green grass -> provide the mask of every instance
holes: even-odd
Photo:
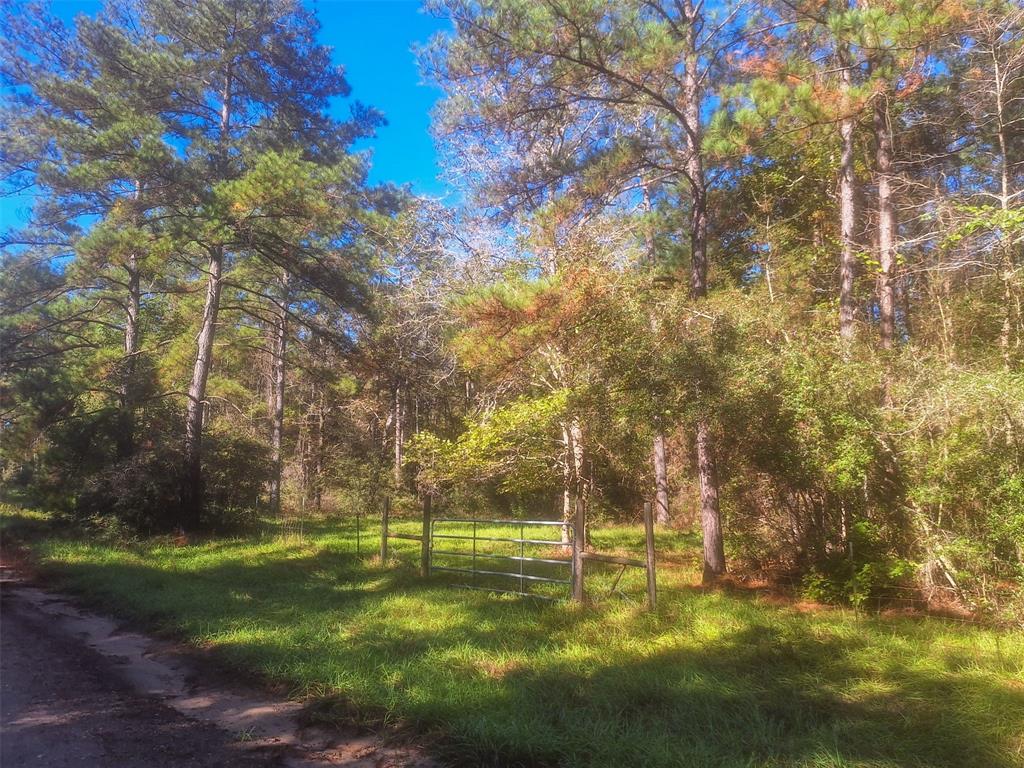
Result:
[[[374,559],[377,529],[363,532],[363,557],[356,557],[354,527],[348,523],[315,523],[302,541],[271,535],[175,547],[165,542],[119,547],[57,537],[34,522],[26,541],[40,564],[62,587],[83,594],[124,617],[211,649],[225,664],[285,685],[297,696],[310,696],[315,715],[394,723],[435,735],[440,749],[457,764],[600,766],[1024,766],[1024,637],[1016,633],[927,618],[887,618],[834,609],[806,611],[748,596],[704,591],[694,587],[697,539],[674,533],[660,541],[668,566],[659,573],[660,603],[656,616],[642,612],[642,575],[623,576],[625,598],[610,598],[589,609],[450,589],[439,578],[425,582],[416,575],[417,544],[393,541],[397,563],[384,569]],[[598,548],[637,552],[643,540],[638,528],[594,531]],[[605,592],[614,569],[608,568],[587,582],[595,596]],[[8,528],[18,537],[18,512],[8,509]],[[414,533],[416,523],[398,523],[398,529]]]

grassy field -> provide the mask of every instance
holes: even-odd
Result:
[[[658,540],[668,564],[659,574],[660,604],[656,616],[642,612],[642,575],[624,576],[621,597],[610,597],[589,608],[450,589],[440,577],[425,582],[416,575],[417,544],[393,541],[397,562],[384,569],[375,558],[377,528],[363,531],[362,556],[357,556],[352,523],[311,523],[302,539],[274,534],[176,547],[167,542],[115,547],[55,536],[42,518],[6,508],[6,536],[25,540],[43,570],[59,584],[130,620],[210,649],[224,664],[287,686],[296,696],[307,697],[319,717],[393,723],[433,735],[439,750],[459,765],[658,766],[970,766],[974,768],[1024,766],[1024,636],[932,618],[870,616],[836,609],[811,610],[749,595],[706,592],[694,587],[696,538],[674,533]],[[622,528],[594,531],[598,548],[640,551],[642,531]],[[604,571],[587,584],[595,596],[607,591],[613,571]],[[415,533],[416,522],[394,526]]]

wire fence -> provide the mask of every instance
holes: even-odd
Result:
[[[709,588],[700,583],[699,561],[680,560],[676,551],[659,552],[657,589],[660,594],[676,599],[695,592],[724,590],[738,595],[780,601],[809,609],[836,610],[884,616],[925,615],[967,625],[1006,624],[1024,627],[1018,615],[1000,616],[1000,606],[1020,601],[1022,596],[1009,590],[994,593],[989,605],[972,604],[960,589],[939,583],[923,587],[907,585],[878,585],[855,604],[822,602],[809,597],[806,583],[801,576],[774,574],[762,579],[728,580]],[[470,576],[467,588],[498,592],[529,593],[536,597],[560,598],[562,594],[551,588],[563,589],[570,585],[557,583],[568,543],[545,531],[560,530],[564,524],[559,521],[494,521],[465,519],[466,524],[477,527],[476,562],[470,561],[475,574],[458,571],[456,550],[434,550],[434,570],[452,577]],[[642,605],[645,595],[645,576],[642,570],[624,569],[620,565],[588,559],[587,576],[588,601],[599,603],[614,599]],[[358,557],[377,556],[382,530],[380,515],[360,515],[347,518],[343,545]],[[416,564],[421,548],[421,520],[405,515],[392,521],[392,555],[405,564]],[[306,516],[288,521],[276,528],[278,534],[300,542],[319,535],[327,526],[323,522]],[[511,522],[522,529],[511,541],[483,541],[503,537],[489,526]],[[636,539],[627,546],[613,547],[613,551],[639,556]],[[499,584],[507,581],[525,589],[504,590]],[[502,565],[489,568],[476,567],[488,559]],[[468,540],[449,539],[450,544],[472,542],[472,534]],[[337,532],[338,522],[332,520],[328,526]],[[526,567],[542,569],[535,573]],[[520,563],[524,568],[520,579]]]

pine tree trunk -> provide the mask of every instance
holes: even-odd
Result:
[[[135,398],[136,384],[135,379],[141,334],[140,322],[141,298],[140,272],[137,253],[131,252],[125,265],[127,292],[127,300],[125,306],[124,351],[124,362],[121,373],[122,377],[119,396],[119,408],[121,416],[121,423],[117,440],[117,455],[121,460],[133,455],[135,448]],[[137,204],[141,196],[141,183],[136,181],[134,199]]]
[[[690,294],[693,299],[702,299],[707,293],[708,286],[707,233],[707,186],[703,167],[701,119],[700,112],[702,96],[698,70],[699,60],[697,53],[697,29],[701,20],[692,0],[684,0],[684,11],[688,24],[688,49],[685,62],[684,87],[686,102],[684,111],[689,139],[689,152],[687,158],[687,175],[691,190],[692,201],[690,229],[691,254]],[[702,415],[698,418],[696,448],[701,501],[701,522],[704,547],[704,581],[710,581],[724,574],[726,569],[715,457],[714,443],[707,417]]]
[[[698,422],[696,443],[701,502],[701,522],[703,534],[703,551],[704,555],[703,578],[704,583],[712,582],[726,572],[723,535],[719,507],[717,471],[714,453],[714,447],[708,424],[702,420]]]
[[[876,162],[877,182],[879,274],[877,280],[881,346],[889,350],[895,342],[895,323],[896,215],[892,197],[891,178],[892,156],[892,135],[884,100],[879,96],[874,103],[873,122],[876,145]]]
[[[578,418],[573,417],[569,423],[569,432],[571,443],[572,476],[573,498],[576,503],[582,504],[583,508],[582,514],[586,516],[588,509],[588,499],[587,488],[584,478],[584,456],[582,426]],[[580,543],[585,544],[585,541]]]
[[[403,461],[404,435],[404,428],[402,394],[401,384],[396,384],[394,390],[394,416],[393,420],[394,434],[393,476],[396,489],[402,487],[403,481]]]
[[[708,289],[707,278],[708,269],[707,254],[707,218],[706,201],[707,191],[702,160],[697,150],[693,150],[688,161],[688,172],[691,178],[690,184],[692,200],[690,228],[691,257],[690,288],[691,297],[697,299],[705,297]]]
[[[202,440],[206,387],[213,360],[213,346],[219,306],[223,260],[223,247],[217,246],[210,249],[207,288],[201,326],[197,341],[197,355],[188,392],[186,420],[185,453],[186,474],[183,491],[181,527],[187,531],[194,531],[200,527],[203,500],[201,444]]]
[[[655,505],[654,512],[656,522],[663,525],[668,523],[670,519],[665,437],[660,418],[655,419],[655,435],[652,441],[652,460],[655,483]],[[644,233],[646,250],[647,268],[653,271],[656,265],[655,238],[652,226],[648,223]],[[648,187],[646,182],[643,186],[644,210],[649,217],[653,209]],[[652,334],[656,332],[655,318],[652,312],[649,318],[650,327]]]
[[[122,377],[119,396],[119,407],[121,418],[117,441],[117,454],[119,459],[126,459],[135,452],[135,398],[136,384],[135,379],[140,339],[140,316],[141,300],[140,277],[137,254],[131,253],[126,264],[127,290],[124,337],[124,362],[121,373]]]
[[[141,300],[140,277],[137,255],[133,253],[128,256],[128,262],[126,266],[127,278],[128,300],[126,306],[126,318],[124,338],[124,351],[126,362],[126,380],[123,388],[125,400],[130,402],[131,379],[131,375],[134,371],[137,355],[139,350],[140,332],[140,318]]]
[[[282,276],[281,285],[282,290],[281,300],[282,304],[272,329],[271,356],[271,389],[269,403],[271,426],[270,444],[271,452],[272,474],[269,491],[270,511],[272,515],[279,515],[281,511],[281,495],[283,464],[282,443],[284,422],[285,374],[285,366],[287,334],[288,275],[286,271]]]
[[[566,481],[563,485],[562,498],[562,518],[563,524],[561,528],[561,544],[565,546],[569,545],[570,541],[570,534],[571,522],[573,514],[573,500],[571,486]]]
[[[576,417],[562,424],[563,446],[562,470],[563,474],[562,509],[562,544],[569,543],[569,529],[572,525],[576,513],[575,504],[577,499],[585,503],[584,494],[585,489],[583,481],[583,449],[582,426]]]
[[[584,499],[586,491],[584,480],[584,453],[582,427],[578,418],[573,417],[569,426],[569,431],[571,436],[573,477],[575,486],[576,496]]]
[[[311,419],[308,409],[299,425],[299,431],[296,450],[299,462],[299,491],[300,513],[304,514],[308,504],[312,482],[311,477],[312,454],[311,441]]]
[[[663,525],[668,524],[670,520],[669,509],[669,495],[668,486],[666,441],[663,433],[659,430],[653,441],[653,461],[655,485],[655,519],[657,523]]]
[[[200,527],[203,507],[202,441],[207,379],[213,363],[213,349],[221,291],[221,283],[225,250],[222,243],[209,247],[208,278],[202,321],[197,343],[197,353],[188,393],[185,444],[185,475],[182,488],[181,528],[186,531],[194,531]],[[228,144],[232,106],[231,101],[232,73],[229,67],[224,77],[221,99],[217,160],[217,169],[221,175],[226,174],[228,161]]]
[[[854,141],[855,123],[851,96],[853,73],[845,43],[839,45],[841,106],[843,112],[840,122],[841,149],[839,175],[840,226],[841,243],[839,303],[839,328],[841,339],[851,342],[856,336],[856,305],[854,291],[854,284],[856,272],[856,249],[855,234],[856,212],[855,179],[855,152]]]
[[[325,443],[325,412],[326,406],[324,389],[320,387],[318,394],[317,423],[317,432],[315,444],[314,471],[314,508],[319,514],[322,510],[323,492],[324,453]]]
[[[563,544],[568,544],[570,540],[569,531],[574,515],[574,485],[572,467],[572,460],[573,452],[571,435],[567,424],[562,424],[562,437],[563,447],[561,464],[562,464],[563,485],[562,492],[562,517],[563,525],[561,529],[561,540]]]

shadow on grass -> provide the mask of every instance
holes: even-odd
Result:
[[[882,671],[867,669],[850,658],[858,643],[819,640],[808,634],[781,633],[762,627],[743,630],[709,648],[663,650],[641,659],[604,664],[584,674],[568,666],[541,670],[523,669],[506,676],[501,683],[523,718],[532,737],[528,751],[513,739],[500,743],[501,732],[490,732],[482,720],[480,733],[467,732],[466,741],[492,742],[495,753],[515,756],[521,763],[604,765],[806,765],[981,766],[1008,768],[1022,764],[1008,733],[1024,724],[1024,693],[987,680],[953,677],[895,664]],[[856,690],[866,674],[874,679],[874,692]],[[1008,727],[1001,740],[996,716]]]
[[[322,697],[316,717],[356,717],[368,721],[396,720],[444,734],[444,750],[458,764],[593,766],[941,766],[1020,767],[1024,726],[1024,689],[987,657],[945,647],[938,640],[957,630],[937,624],[881,622],[844,616],[803,617],[720,593],[672,594],[657,617],[624,608],[587,610],[455,591],[418,578],[409,563],[386,569],[369,566],[347,549],[303,543],[261,550],[260,543],[225,543],[163,553],[161,560],[71,560],[57,565],[65,584],[151,626],[212,646],[226,663]]]

